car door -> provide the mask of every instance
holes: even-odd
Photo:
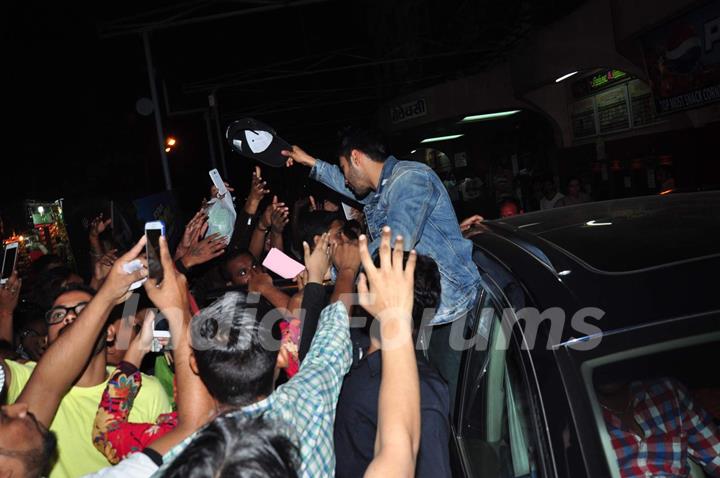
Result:
[[[459,458],[461,473],[469,477],[530,478],[555,476],[552,455],[544,430],[542,409],[529,360],[529,352],[522,347],[523,337],[510,303],[505,294],[490,277],[484,274],[483,287],[475,314],[474,329],[470,335],[475,344],[464,352],[454,420],[455,449]]]

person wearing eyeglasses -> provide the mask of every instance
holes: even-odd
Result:
[[[50,478],[78,477],[96,471],[108,465],[107,459],[95,449],[91,438],[96,412],[112,370],[107,367],[106,354],[107,326],[103,327],[92,345],[75,343],[71,340],[57,341],[73,328],[73,324],[85,309],[92,313],[91,303],[95,296],[95,291],[83,285],[74,284],[64,288],[59,292],[45,316],[48,330],[48,353],[56,343],[63,350],[56,350],[45,361],[21,363],[10,360],[0,362],[6,375],[5,391],[8,404],[23,402],[40,423],[56,435],[59,445],[57,462],[52,467]],[[171,411],[169,400],[160,383],[154,377],[142,376],[143,385],[136,398],[129,419],[134,422],[154,422],[159,415]],[[86,364],[80,373],[69,378],[66,371],[75,368],[80,369],[79,363],[70,358],[75,354],[70,349],[78,349],[83,346],[93,351],[82,360]],[[28,389],[24,391],[35,370],[41,368],[38,364],[42,365],[43,378],[41,388],[42,399]]]

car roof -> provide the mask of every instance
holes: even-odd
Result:
[[[595,272],[618,273],[631,273],[720,255],[720,191],[640,197],[590,203],[525,214],[491,222],[491,225],[517,233],[518,237],[534,239],[531,246],[522,246],[535,256],[543,256],[548,248],[559,251]]]

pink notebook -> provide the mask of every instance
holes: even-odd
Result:
[[[293,279],[305,269],[305,266],[285,254],[277,248],[272,248],[261,265],[286,279]]]

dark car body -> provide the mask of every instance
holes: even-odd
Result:
[[[649,369],[655,356],[666,372],[679,375],[703,388],[718,386],[717,354],[702,367],[672,365],[672,351],[693,347],[693,365],[720,343],[720,280],[720,192],[706,192],[625,199],[579,205],[486,222],[470,234],[475,246],[474,258],[484,278],[478,306],[465,333],[466,337],[479,337],[492,343],[484,351],[473,348],[463,351],[453,410],[453,452],[456,476],[539,477],[619,477],[607,436],[604,441],[597,401],[593,397],[591,364],[614,363]],[[502,333],[503,316],[528,308],[565,314],[567,320],[518,319]],[[507,352],[495,352],[492,346],[499,334],[508,336]],[[574,322],[571,317],[588,309],[587,320]],[[696,468],[691,476],[703,476]]]

